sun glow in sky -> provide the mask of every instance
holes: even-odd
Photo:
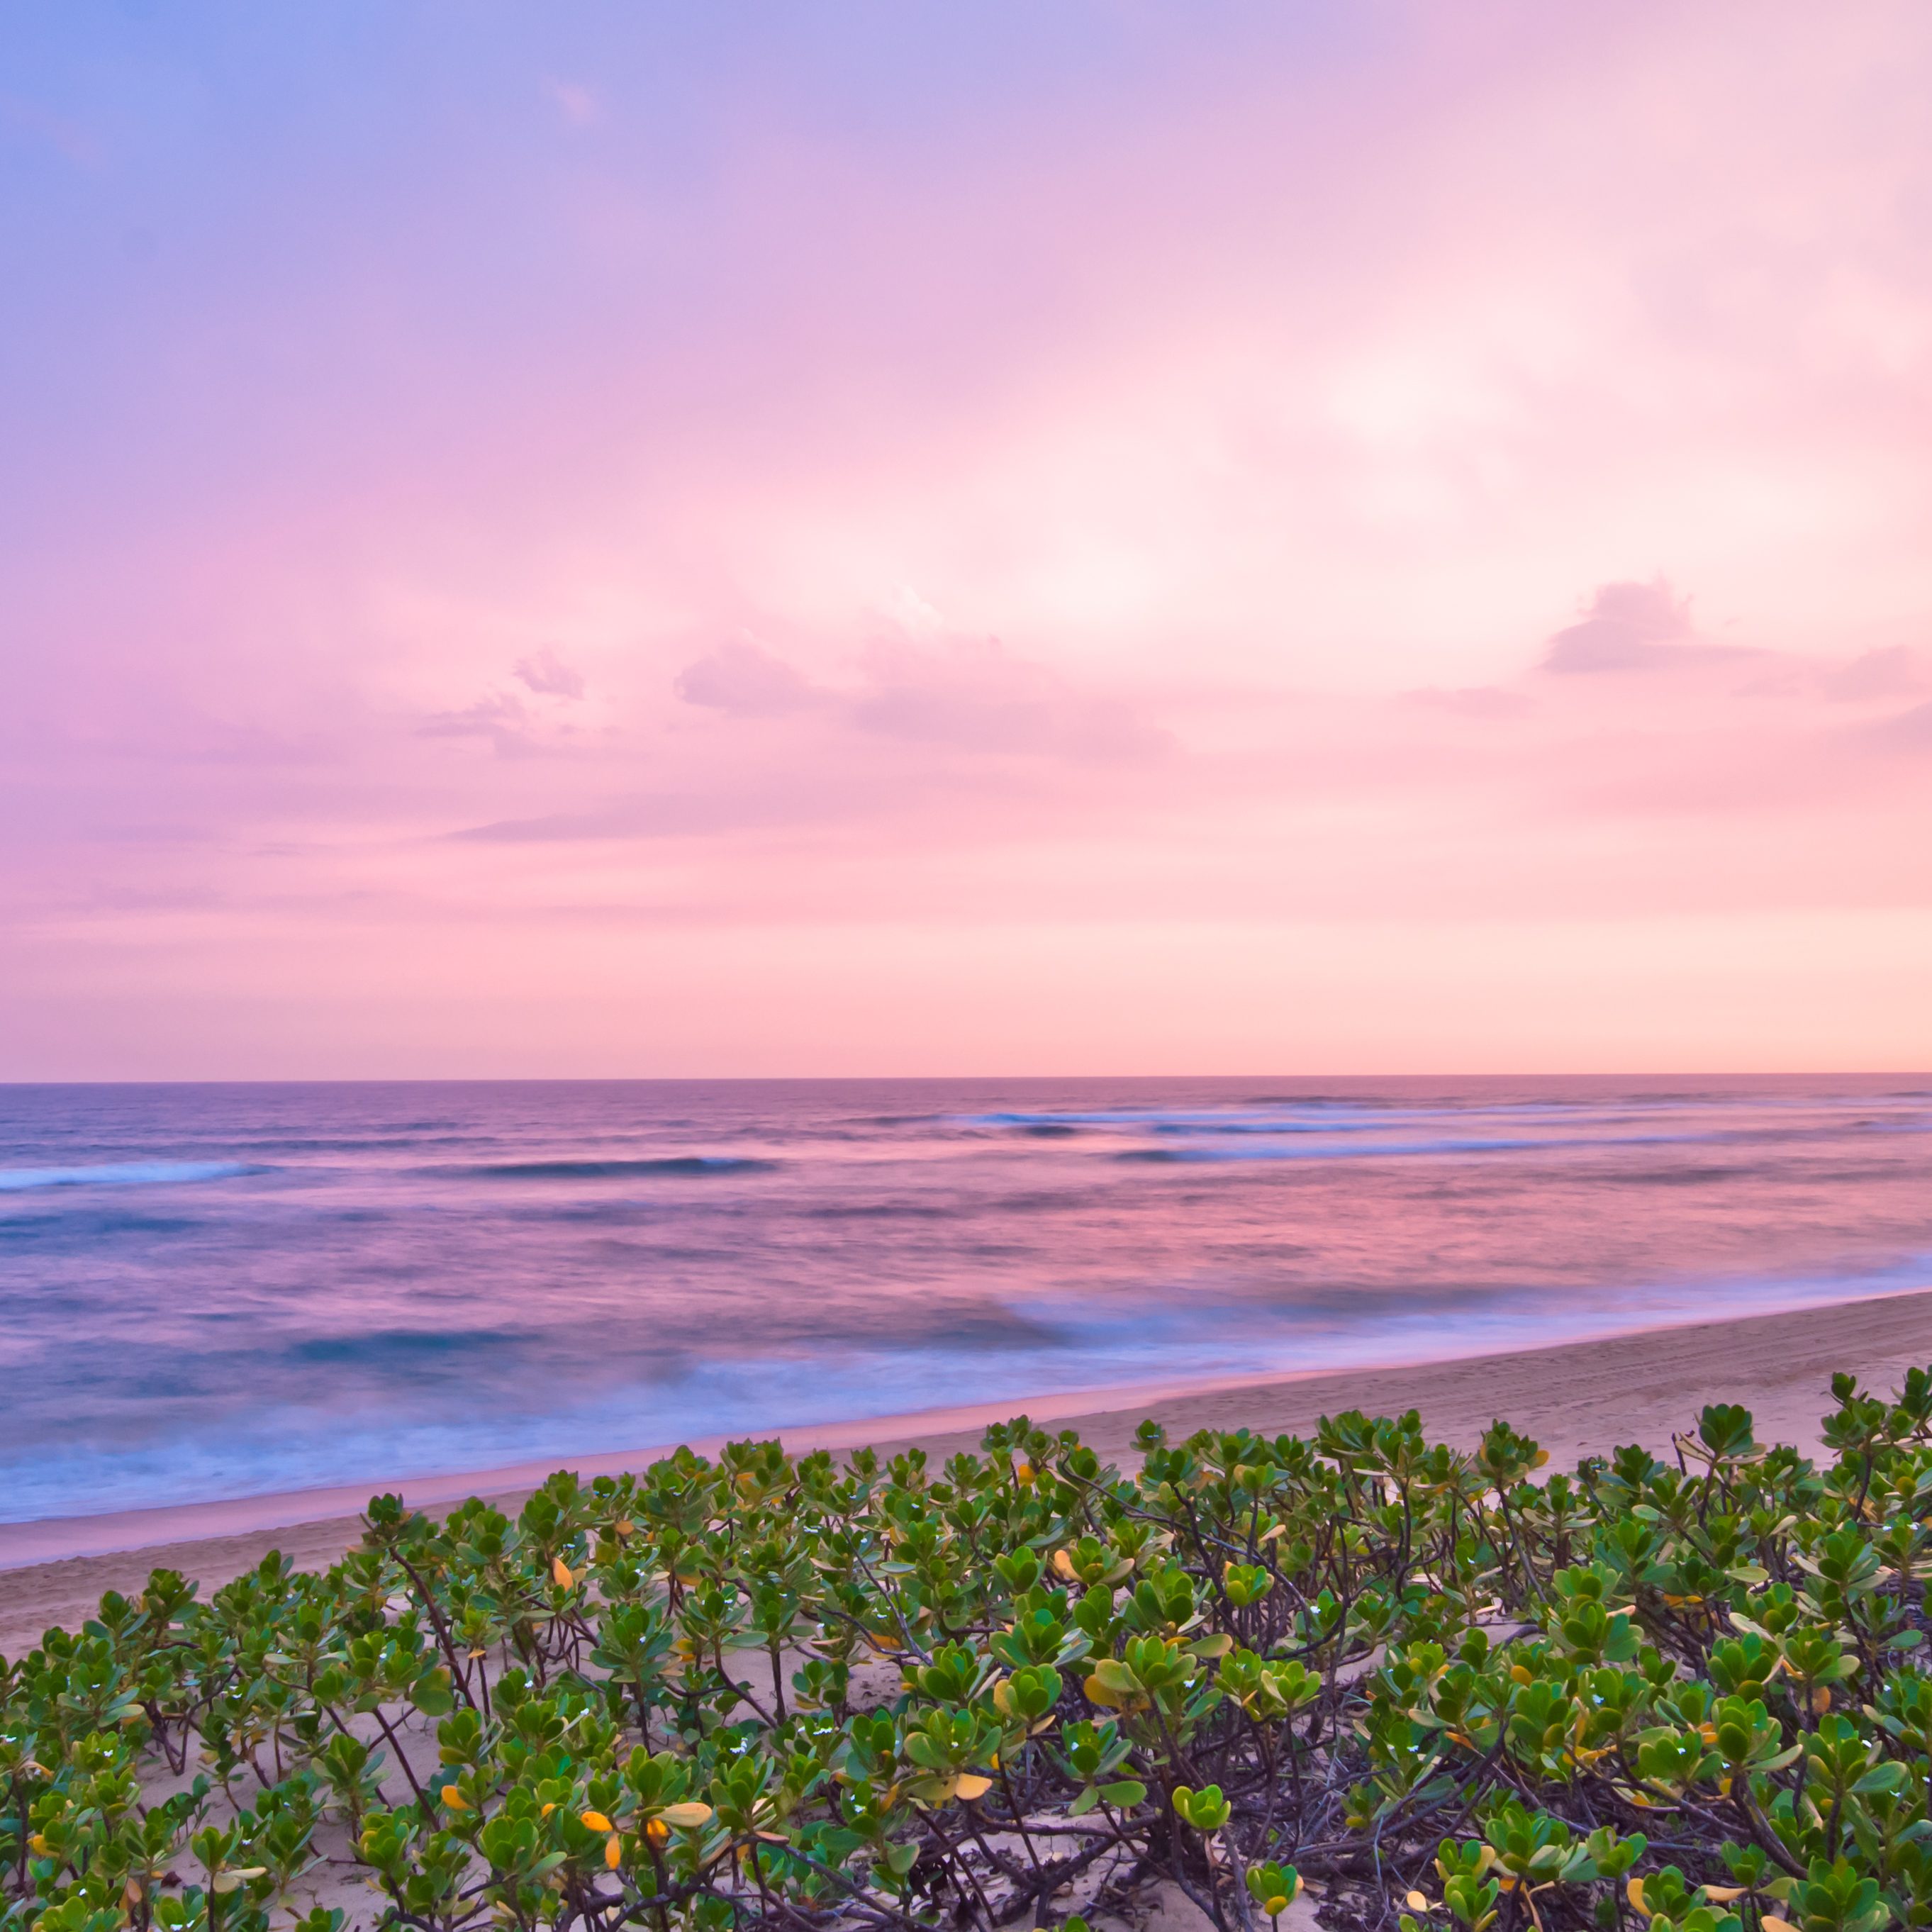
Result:
[[[1884,1068],[1932,1066],[1932,16],[1919,4],[1629,5],[842,4],[74,4],[0,19],[0,1078]]]

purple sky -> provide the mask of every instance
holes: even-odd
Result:
[[[0,40],[0,1077],[1883,1067],[1932,1066],[1932,24],[1924,6],[908,5],[68,4],[10,9]]]

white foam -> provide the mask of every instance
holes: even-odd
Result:
[[[47,1188],[94,1186],[130,1186],[182,1184],[235,1178],[262,1171],[246,1163],[229,1161],[206,1162],[157,1162],[109,1163],[65,1167],[32,1167],[0,1170],[0,1192],[16,1192]]]

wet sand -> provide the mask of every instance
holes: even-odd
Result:
[[[1075,1428],[1107,1460],[1128,1462],[1136,1424],[1150,1414],[1178,1438],[1200,1427],[1305,1432],[1319,1416],[1352,1407],[1390,1414],[1416,1408],[1432,1437],[1468,1448],[1494,1418],[1504,1418],[1550,1450],[1556,1466],[1632,1441],[1662,1450],[1707,1401],[1742,1401],[1754,1412],[1760,1440],[1783,1440],[1815,1451],[1834,1371],[1851,1370],[1876,1393],[1888,1394],[1909,1366],[1932,1364],[1932,1288],[1821,1308],[1673,1328],[1513,1354],[1210,1385],[1159,1388],[1024,1404],[1036,1420]],[[104,1590],[139,1588],[153,1567],[172,1568],[214,1588],[279,1548],[301,1567],[326,1566],[358,1538],[362,1492],[338,1490],[46,1524],[0,1525],[0,1653],[16,1656],[52,1624],[72,1625],[89,1614]],[[846,1449],[869,1442],[888,1451],[916,1442],[940,1456],[976,1445],[985,1424],[1012,1412],[1004,1406],[781,1432],[790,1449]],[[412,1503],[432,1508],[477,1492],[512,1509],[546,1472],[536,1467],[396,1485]],[[584,1474],[643,1466],[661,1448],[572,1462]]]

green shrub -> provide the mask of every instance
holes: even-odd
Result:
[[[0,1931],[336,1930],[313,1889],[325,1857],[371,1882],[367,1925],[689,1928],[1037,1925],[1120,1908],[1149,1882],[1172,1880],[1226,1932],[1262,1932],[1306,1893],[1328,1924],[1419,1932],[1875,1932],[1932,1924],[1932,1680],[1921,1666],[1932,1507],[1932,1378],[1916,1370],[1891,1403],[1834,1379],[1828,1466],[1756,1442],[1745,1411],[1713,1406],[1664,1462],[1636,1447],[1550,1475],[1536,1446],[1498,1422],[1472,1456],[1426,1442],[1416,1418],[1324,1419],[1310,1440],[1204,1432],[1178,1445],[1145,1424],[1135,1475],[1023,1419],[988,1431],[980,1455],[788,1458],[774,1443],[731,1444],[714,1464],[683,1450],[636,1478],[550,1480],[513,1520],[473,1500],[439,1523],[376,1498],[361,1545],[324,1575],[294,1573],[278,1556],[208,1598],[169,1571],[0,1671]]]

